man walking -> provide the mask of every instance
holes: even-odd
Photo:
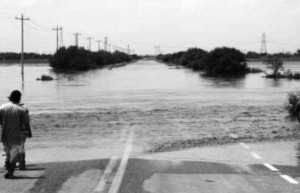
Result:
[[[16,164],[16,160],[19,154],[20,146],[22,142],[22,128],[24,124],[26,130],[31,131],[29,123],[29,118],[28,114],[25,109],[20,106],[21,92],[15,89],[9,96],[9,102],[4,104],[0,108],[0,122],[2,130],[1,131],[1,142],[3,143],[4,149],[6,155],[5,162],[5,166],[8,172],[3,176],[7,179],[14,179],[14,172]],[[29,138],[32,137],[30,132]]]

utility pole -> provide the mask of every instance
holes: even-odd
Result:
[[[91,37],[86,38],[89,40],[88,49],[90,52],[91,50],[91,39],[94,39]]]
[[[108,37],[104,37],[104,50],[107,51],[108,51],[107,48],[108,41]]]
[[[63,44],[63,28],[61,26],[60,31],[61,32],[60,35],[61,39],[60,40],[60,47],[61,47],[65,46]]]
[[[160,53],[160,46],[155,46],[155,55],[159,55]]]
[[[80,33],[76,32],[77,33],[73,34],[75,37],[75,44],[77,48],[78,46],[78,36],[81,35]]]
[[[24,75],[24,20],[27,20],[28,22],[29,18],[24,18],[22,13],[21,18],[16,17],[15,19],[20,20],[21,20],[21,74]]]
[[[56,28],[52,28],[52,30],[56,30],[56,51],[58,51],[59,47],[59,31],[62,31],[62,27],[59,28],[58,25]]]
[[[266,37],[265,33],[262,34],[261,47],[261,54],[266,54],[267,56],[267,50],[266,41]]]
[[[100,51],[100,43],[103,42],[99,40],[95,42],[99,43],[98,44],[98,51]]]
[[[130,45],[127,45],[127,54],[130,55]]]
[[[108,44],[108,51],[111,52],[111,46],[112,45]]]

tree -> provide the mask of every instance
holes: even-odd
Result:
[[[205,63],[204,69],[208,75],[219,76],[237,76],[242,75],[246,73],[248,69],[247,66],[245,56],[242,52],[234,48],[222,47],[213,50],[209,53],[205,59]]]
[[[277,77],[279,75],[279,71],[284,69],[284,64],[280,57],[274,56],[269,56],[265,59],[264,63],[267,67],[267,68],[272,70],[273,71],[272,76]]]
[[[122,52],[116,52],[112,53],[104,51],[93,52],[86,50],[85,49],[81,47],[79,48],[75,46],[71,46],[67,48],[63,47],[62,47],[50,58],[49,63],[50,61],[50,66],[57,70],[77,70],[82,71],[96,68],[97,67],[102,67],[106,65],[124,62],[128,62],[132,60],[131,56]]]
[[[205,50],[198,48],[189,48],[182,56],[182,65],[185,66],[186,66],[195,70],[200,70],[202,69],[204,64],[203,63],[204,58],[206,57],[207,53]]]
[[[249,51],[246,53],[246,57],[249,58],[260,58],[261,56],[262,55],[258,53],[253,51]]]

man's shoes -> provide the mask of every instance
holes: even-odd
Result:
[[[5,179],[15,179],[17,178],[13,175],[8,174],[10,173],[6,173],[4,176]]]
[[[19,168],[21,170],[26,170],[26,164],[25,157],[25,153],[23,153],[18,156],[20,157]]]

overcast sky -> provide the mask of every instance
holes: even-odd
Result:
[[[159,45],[163,54],[187,49],[189,47],[198,47],[208,50],[221,46],[235,47],[244,51],[255,51],[260,52],[262,33],[266,33],[267,47],[268,52],[289,51],[293,52],[300,48],[300,0],[294,0],[12,0],[1,0],[0,13],[0,52],[12,51],[20,53],[21,45],[21,21],[14,18],[24,13],[24,17],[29,17],[31,21],[25,21],[25,52],[51,53],[56,49],[56,33],[52,28],[58,25],[64,28],[63,40],[64,46],[74,45],[75,39],[73,33],[78,32],[82,34],[79,39],[79,45],[86,47],[88,43],[87,36],[93,37],[92,44],[92,50],[98,50],[96,40],[103,40],[106,35],[109,43],[124,47],[128,45],[139,54],[154,54],[154,46]]]

